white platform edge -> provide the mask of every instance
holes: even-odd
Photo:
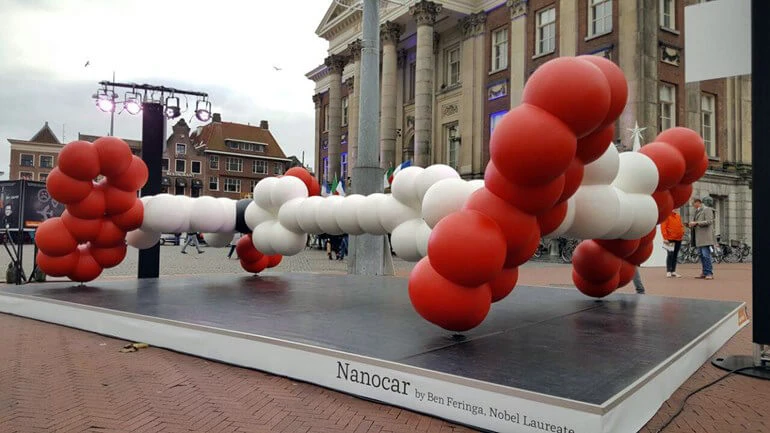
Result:
[[[486,430],[515,433],[538,433],[550,427],[531,425],[535,421],[561,427],[552,429],[557,433],[583,433],[636,431],[652,417],[660,406],[684,381],[745,324],[738,321],[738,309],[721,321],[690,350],[671,362],[670,367],[657,373],[636,391],[610,409],[575,401],[558,398],[348,353],[260,336],[55,300],[23,295],[2,293],[0,297],[0,312],[62,325],[210,359],[290,378]],[[349,377],[354,369],[408,383],[406,394],[365,385],[338,377],[347,362]],[[443,398],[443,402],[428,401],[427,393]],[[474,414],[469,406],[479,406],[484,414]],[[450,400],[469,404],[464,408],[451,405]],[[491,408],[497,409],[498,418],[492,415]],[[423,400],[418,399],[417,392],[424,393]]]

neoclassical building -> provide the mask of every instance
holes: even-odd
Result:
[[[524,83],[538,66],[558,56],[599,55],[618,63],[629,83],[629,102],[616,127],[615,143],[622,151],[632,148],[631,130],[638,122],[648,143],[661,131],[674,126],[686,126],[702,133],[711,159],[710,171],[695,187],[696,196],[712,196],[718,213],[717,232],[728,238],[751,240],[751,77],[747,76],[685,84],[684,79],[684,6],[705,0],[476,0],[394,2],[381,2],[381,42],[380,164],[384,169],[410,159],[419,167],[441,162],[454,167],[466,178],[480,178],[489,159],[489,138],[500,118],[520,103]],[[316,135],[315,170],[320,179],[347,178],[356,160],[358,144],[358,94],[362,11],[341,6],[333,1],[315,32],[329,42],[328,57],[306,76],[315,82]],[[690,209],[682,209],[685,219]]]

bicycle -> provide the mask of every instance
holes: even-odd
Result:
[[[576,239],[571,239],[560,237],[558,239],[560,255],[563,262],[566,263],[571,263],[574,252],[577,246],[581,241]]]
[[[539,258],[544,255],[548,255],[549,251],[549,249],[544,239],[542,238],[541,238],[537,248],[536,249],[533,255],[534,260],[535,259]]]

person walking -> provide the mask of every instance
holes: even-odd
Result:
[[[711,255],[711,249],[715,243],[714,228],[715,216],[715,210],[704,205],[702,199],[694,199],[693,204],[695,211],[692,221],[688,224],[692,231],[691,239],[693,244],[697,249],[700,256],[702,267],[702,274],[695,278],[710,280],[714,279]]]
[[[674,277],[681,278],[680,274],[676,272],[677,260],[681,245],[684,233],[684,227],[678,209],[673,209],[669,215],[660,226],[663,239],[664,239],[664,247],[667,251],[667,272],[666,276],[669,278]]]
[[[196,249],[199,254],[203,253],[203,252],[200,248],[198,238],[198,234],[195,232],[188,232],[187,235],[186,242],[181,251],[182,254],[187,254],[186,249],[189,245],[194,245]]]
[[[228,253],[226,258],[231,259],[236,249],[237,244],[240,239],[242,236],[241,232],[236,232],[234,235],[232,240],[231,240],[229,253]]]
[[[635,269],[635,273],[632,281],[633,281],[634,286],[637,294],[645,294],[645,289],[641,279],[640,271],[640,267],[638,265]]]

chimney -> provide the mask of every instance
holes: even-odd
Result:
[[[219,113],[213,113],[212,120],[212,122],[219,123],[221,123],[221,114]]]
[[[260,123],[260,128],[263,129],[268,130],[269,128],[268,121],[264,120],[261,120]]]

